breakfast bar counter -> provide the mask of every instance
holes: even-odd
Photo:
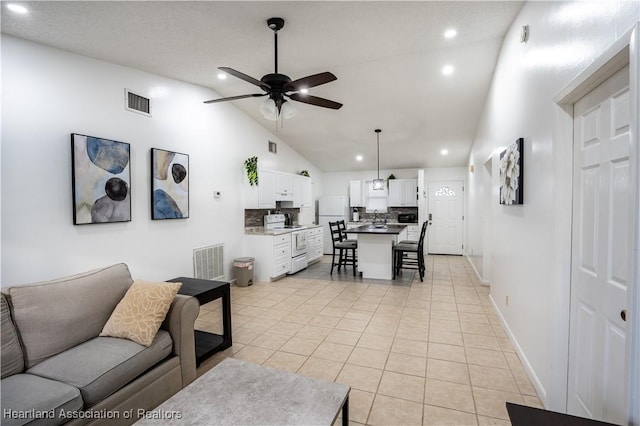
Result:
[[[382,227],[376,227],[372,225],[365,225],[346,230],[346,234],[358,234],[358,270],[364,278],[392,280],[392,248],[398,241],[407,239],[407,225],[399,225],[386,225]]]

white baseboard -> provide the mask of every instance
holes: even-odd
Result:
[[[501,324],[512,344],[522,364],[525,371],[537,392],[542,403],[545,408],[549,407],[547,392],[539,379],[514,335],[510,329],[493,298],[490,294],[489,298],[496,314],[500,320]]]
[[[483,285],[490,285],[490,282],[484,279],[483,278],[479,273],[471,259],[469,258],[468,254],[465,254],[465,256],[472,267],[478,281]]]

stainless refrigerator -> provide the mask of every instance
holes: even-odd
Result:
[[[330,230],[328,223],[340,220],[349,221],[350,216],[349,197],[345,196],[324,196],[319,198],[318,209],[318,223],[323,226],[323,254],[332,254],[333,248]]]

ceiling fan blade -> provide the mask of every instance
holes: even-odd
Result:
[[[295,93],[287,96],[293,100],[317,106],[333,109],[339,109],[344,105],[337,102],[322,98],[310,95]]]
[[[218,69],[227,73],[235,77],[262,88],[265,90],[270,89],[269,85],[261,81],[254,78],[243,73],[228,67],[219,67]]]
[[[298,79],[285,84],[284,89],[286,91],[298,91],[304,88],[310,88],[337,80],[337,77],[333,74],[329,72],[325,72],[317,74]]]
[[[205,104],[217,103],[220,102],[229,101],[247,98],[252,97],[260,97],[268,95],[265,93],[263,94],[253,94],[243,95],[228,97],[223,98],[204,101]]]

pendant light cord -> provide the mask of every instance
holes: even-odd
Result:
[[[379,162],[380,164],[379,149],[379,135],[381,131],[381,129],[376,129],[375,131],[377,135],[377,180],[380,180],[380,174],[379,176],[380,169]]]

